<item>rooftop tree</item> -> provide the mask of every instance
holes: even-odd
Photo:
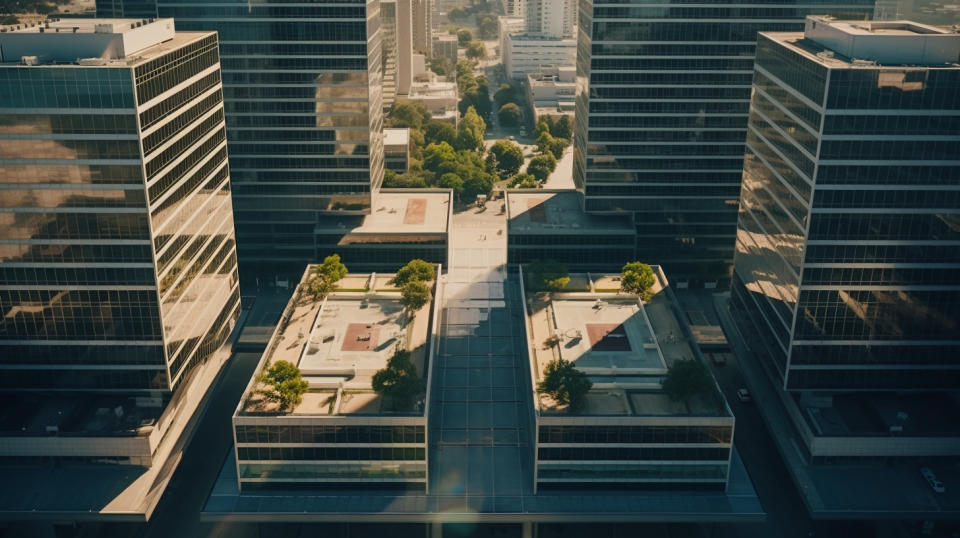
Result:
[[[386,366],[374,374],[372,381],[372,387],[375,392],[383,397],[388,398],[394,409],[402,411],[410,410],[414,403],[417,396],[423,389],[423,383],[417,373],[416,368],[411,359],[410,351],[398,348],[388,360]]]
[[[713,387],[713,382],[708,370],[697,360],[681,360],[673,363],[670,367],[667,375],[662,382],[662,388],[665,394],[672,400],[685,402],[696,395],[712,391]]]
[[[587,394],[592,387],[592,383],[583,372],[575,368],[572,362],[559,357],[547,363],[543,373],[542,379],[537,386],[537,390],[548,395],[560,405],[568,405],[568,411],[575,412],[583,408]]]
[[[277,402],[282,412],[289,410],[302,403],[302,396],[307,390],[309,386],[307,381],[303,380],[299,368],[290,362],[281,360],[276,362],[258,376],[257,381],[268,387],[259,391],[267,400]]]
[[[644,301],[648,301],[652,296],[652,289],[656,281],[656,277],[650,265],[637,261],[625,264],[621,271],[621,289],[626,292],[639,295]]]

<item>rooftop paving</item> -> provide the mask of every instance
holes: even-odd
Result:
[[[579,196],[575,191],[567,190],[552,191],[539,189],[534,191],[508,190],[506,196],[508,226],[511,232],[526,232],[567,234],[575,232],[597,232],[633,235],[635,231],[628,217],[584,214],[580,208]]]
[[[419,190],[412,192],[405,190],[381,191],[376,198],[370,214],[363,216],[332,216],[322,217],[316,228],[321,233],[336,230],[353,235],[376,234],[388,234],[392,236],[403,234],[426,233],[447,233],[450,223],[451,201],[452,195],[449,190]],[[362,242],[362,238],[356,237],[344,240],[350,242]]]

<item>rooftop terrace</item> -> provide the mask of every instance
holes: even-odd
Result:
[[[535,191],[523,190],[507,190],[506,198],[508,225],[510,232],[547,233],[568,234],[574,232],[596,232],[633,235],[635,231],[628,217],[594,215],[585,213],[581,210],[578,193],[567,190],[558,190],[554,191],[540,189]]]
[[[559,357],[571,362],[591,380],[593,386],[579,415],[686,416],[730,416],[719,391],[702,394],[685,401],[674,401],[662,392],[661,383],[671,364],[679,360],[697,359],[672,308],[662,281],[656,283],[652,300],[644,305],[637,296],[619,293],[619,275],[574,274],[563,292],[528,294],[526,298],[528,341],[531,351],[535,385],[542,380],[542,373],[549,362]],[[538,394],[536,399],[541,414],[569,413],[568,407],[558,405],[548,395]],[[551,338],[560,340],[554,345],[550,343]]]
[[[334,230],[356,234],[379,234],[446,233],[450,225],[452,192],[448,190],[384,190],[374,199],[374,207],[369,215],[361,216],[322,216],[316,227],[318,233]]]
[[[339,282],[338,289],[321,302],[313,301],[298,290],[291,299],[257,370],[261,371],[278,361],[288,361],[298,366],[309,387],[300,404],[290,411],[291,415],[376,415],[393,414],[381,397],[374,392],[371,386],[373,375],[386,366],[388,360],[397,348],[408,350],[421,378],[426,379],[429,366],[427,361],[433,302],[415,312],[411,321],[400,302],[400,292],[391,284],[392,274],[350,274]],[[276,404],[265,399],[258,391],[263,388],[255,377],[251,382],[241,403],[239,415],[280,414]],[[305,273],[305,280],[311,269],[311,265]]]

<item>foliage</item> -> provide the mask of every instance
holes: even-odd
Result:
[[[561,405],[568,405],[569,411],[574,412],[582,408],[587,394],[592,387],[592,383],[583,372],[574,367],[573,363],[562,358],[558,358],[548,362],[544,370],[542,381],[537,386],[537,390],[548,395]]]
[[[639,295],[645,300],[649,300],[652,287],[655,283],[656,279],[655,275],[650,265],[636,261],[625,264],[621,271],[621,289],[626,292]]]
[[[533,176],[539,181],[545,181],[557,166],[557,159],[550,153],[546,153],[535,157],[530,161],[526,171]]]
[[[430,60],[429,65],[430,70],[436,74],[436,75],[445,77],[453,72],[454,66],[449,58],[440,56],[442,57],[435,57]]]
[[[514,127],[518,125],[522,118],[522,113],[520,107],[514,103],[506,103],[500,107],[498,114],[498,118],[502,126],[507,127]]]
[[[445,142],[452,146],[456,144],[457,136],[457,129],[450,123],[438,120],[431,120],[425,124],[423,130],[424,142],[428,144],[436,144],[441,142]]]
[[[473,72],[474,66],[473,61],[463,60],[457,63],[457,82],[460,99],[458,109],[463,115],[472,106],[481,117],[486,117],[490,114],[492,107],[489,95],[489,83],[484,76],[475,76]]]
[[[494,182],[488,173],[484,176],[474,176],[467,179],[464,183],[463,196],[465,200],[471,200],[475,199],[477,195],[482,194],[489,196],[492,193]]]
[[[434,280],[436,277],[434,265],[421,259],[414,259],[398,270],[394,279],[394,284],[401,287],[410,282],[421,282]]]
[[[499,34],[499,25],[496,17],[487,15],[488,16],[477,15],[475,20],[479,30],[480,38],[487,40],[496,39]]]
[[[489,151],[491,155],[495,156],[496,167],[501,177],[505,177],[516,174],[519,172],[524,160],[523,152],[520,146],[508,140],[499,140],[492,145]]]
[[[465,54],[467,58],[474,59],[481,59],[485,58],[487,54],[485,46],[483,42],[479,41],[474,41],[469,43],[466,47]]]
[[[420,129],[424,123],[431,119],[431,115],[422,102],[395,102],[388,116],[388,127],[397,128],[401,128],[406,127],[414,129]]]
[[[307,390],[309,386],[307,381],[303,380],[299,368],[290,362],[281,360],[274,363],[269,369],[258,376],[258,381],[270,388],[257,391],[267,399],[278,403],[281,410],[285,411],[293,408],[302,402],[302,396]]]
[[[516,89],[511,85],[507,83],[503,83],[500,87],[494,94],[494,99],[497,104],[502,106],[507,103],[517,103],[519,99],[519,95]]]
[[[384,170],[384,180],[382,186],[385,188],[426,188],[427,186],[422,170],[415,170],[412,168],[408,173],[398,174],[391,170]]]
[[[557,159],[561,159],[564,149],[570,144],[570,140],[566,138],[559,138],[552,135],[549,131],[548,122],[542,120],[538,125],[537,147],[539,152],[545,154],[550,153]]]
[[[458,132],[456,149],[474,151],[483,149],[486,124],[474,108],[471,105],[460,120],[457,128]]]
[[[712,379],[706,368],[699,362],[695,360],[683,360],[675,362],[669,369],[668,373],[662,384],[663,391],[669,398],[675,401],[686,401],[698,394],[711,391],[713,387]]]
[[[535,177],[527,173],[520,173],[512,177],[509,183],[509,187],[514,188],[538,188],[541,184]]]
[[[557,138],[572,139],[573,131],[573,126],[569,115],[564,115],[555,123],[554,128],[551,128],[551,134]]]
[[[555,291],[565,288],[570,282],[569,272],[565,266],[553,260],[535,260],[528,264],[525,270],[528,276],[528,282],[534,291]]]
[[[326,257],[321,265],[312,268],[306,283],[306,292],[310,295],[312,300],[319,301],[335,289],[336,283],[344,277],[348,271],[338,254],[333,254]]]
[[[427,284],[421,281],[410,281],[401,286],[401,304],[411,312],[415,312],[430,302],[432,296],[430,288]]]
[[[372,389],[382,397],[390,399],[394,408],[398,410],[406,410],[412,407],[416,397],[423,390],[423,383],[417,373],[416,368],[411,359],[411,352],[398,348],[388,360],[385,367],[375,373],[372,379]]]
[[[453,190],[456,197],[459,199],[464,187],[464,180],[454,173],[445,173],[440,178],[437,185],[442,188],[449,188]]]
[[[461,29],[457,31],[458,47],[465,47],[472,41],[473,37],[472,33],[467,29]]]

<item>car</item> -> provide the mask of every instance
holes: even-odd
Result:
[[[945,493],[946,490],[945,485],[942,481],[938,479],[932,469],[928,467],[924,467],[920,469],[921,474],[933,490],[937,493]]]
[[[743,403],[748,403],[752,402],[752,396],[746,388],[739,388],[736,393],[738,400]]]
[[[515,136],[511,135],[507,138],[509,139],[507,140],[514,141],[516,140]]]
[[[716,366],[721,367],[726,364],[726,359],[724,355],[719,353],[715,353],[710,355],[710,359]]]

